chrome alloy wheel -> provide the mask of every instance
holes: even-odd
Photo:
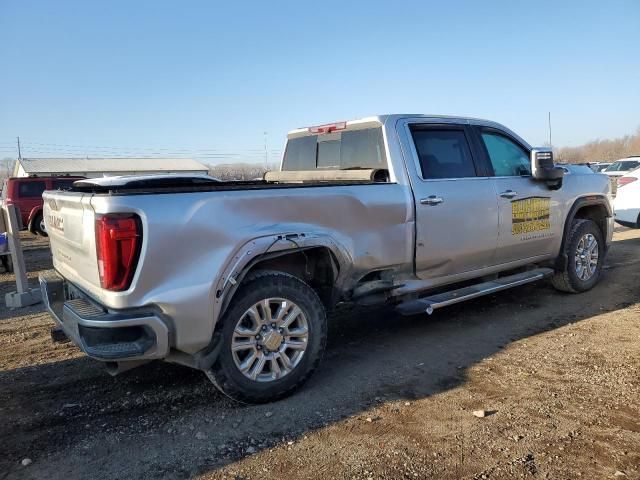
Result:
[[[597,269],[599,257],[598,242],[594,235],[590,233],[586,233],[578,242],[575,254],[575,271],[578,279],[585,281],[590,279],[595,273]]]
[[[301,309],[294,303],[288,300],[280,298],[266,298],[247,309],[238,322],[234,330],[231,345],[232,354],[235,365],[244,376],[254,381],[267,382],[279,379],[291,372],[300,362],[306,350],[308,342],[308,324],[307,319]]]

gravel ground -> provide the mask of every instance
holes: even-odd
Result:
[[[283,401],[263,406],[240,406],[222,397],[201,373],[170,364],[152,363],[113,378],[71,344],[53,345],[48,337],[52,322],[39,306],[16,310],[0,309],[0,478],[101,479],[153,478],[252,479],[285,478],[494,479],[533,478],[571,479],[640,478],[640,273],[639,269],[640,232],[619,228],[601,282],[591,293],[564,296],[545,283],[527,286],[438,311],[434,316],[399,317],[389,309],[343,310],[333,316],[327,353],[319,370],[301,392]],[[51,268],[47,242],[25,234],[26,261],[34,286],[38,271]],[[0,274],[0,294],[14,289],[12,275]]]

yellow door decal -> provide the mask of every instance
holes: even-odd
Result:
[[[531,197],[522,200],[512,201],[512,235],[516,235],[550,229],[550,199],[545,197]]]

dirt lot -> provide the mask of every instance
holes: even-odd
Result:
[[[239,406],[222,397],[201,373],[169,364],[150,364],[112,379],[97,363],[82,356],[73,345],[53,345],[48,337],[51,321],[40,306],[14,311],[0,308],[0,478],[206,478],[268,479],[273,478],[396,478],[476,479],[541,478],[565,479],[640,478],[640,232],[618,228],[602,282],[594,291],[581,295],[561,295],[543,282],[440,311],[434,315],[403,318],[388,310],[343,311],[333,317],[327,354],[321,368],[301,392],[286,400],[263,406]],[[27,261],[33,279],[51,264],[46,243],[26,235]],[[1,294],[13,289],[13,277],[3,273],[0,278]],[[475,418],[473,410],[486,409],[487,417]]]

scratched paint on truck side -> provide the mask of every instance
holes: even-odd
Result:
[[[516,235],[523,234],[550,229],[550,198],[546,197],[532,197],[519,200],[512,201],[512,235]]]

